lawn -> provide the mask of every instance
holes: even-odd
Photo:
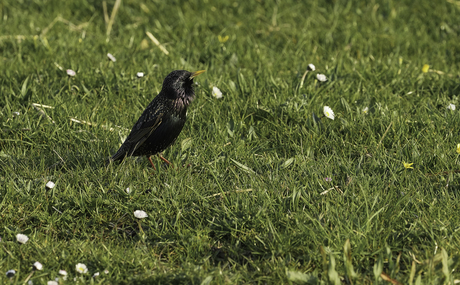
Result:
[[[460,133],[460,0],[293,1],[241,1],[205,0],[177,1],[3,0],[0,5],[0,284],[48,284],[55,280],[60,284],[452,284],[460,282]],[[117,150],[149,102],[157,95],[167,74],[176,69],[207,71],[195,79],[196,98],[188,110],[188,120],[176,143],[162,154],[175,166],[167,167],[154,155],[155,171],[145,157],[131,158],[105,166],[105,160]],[[133,213],[139,209],[149,216],[139,220]],[[323,113],[325,105],[334,112],[334,120]],[[29,237],[26,243],[18,242],[18,233]],[[222,98],[215,98],[215,86],[222,92]]]

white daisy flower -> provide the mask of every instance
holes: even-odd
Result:
[[[334,120],[335,116],[333,110],[328,106],[324,106],[323,108],[323,112],[326,117],[330,119]]]
[[[315,71],[316,67],[315,69],[315,65],[311,64],[308,64],[307,70],[311,71]]]
[[[63,280],[67,280],[67,276],[68,278],[67,273],[65,270],[59,270],[59,272],[58,273],[63,276],[62,278]]]
[[[366,107],[364,109],[363,107],[363,112],[364,114],[368,114],[369,109],[370,108]]]
[[[317,77],[318,81],[323,82],[327,81],[327,77],[323,74],[317,74]]]
[[[28,240],[29,239],[26,235],[22,234],[17,234],[16,237],[17,241],[22,244],[25,244]]]
[[[43,269],[43,266],[40,262],[36,261],[33,265],[37,271],[38,269],[39,271]]]
[[[45,186],[50,189],[54,188],[55,187],[55,183],[51,181],[48,181]]]
[[[101,273],[97,272],[93,274],[92,278],[94,278],[100,275],[100,274]]]
[[[109,59],[110,60],[113,62],[116,62],[116,58],[110,53],[107,53],[107,56]]]
[[[6,273],[7,278],[11,278],[15,276],[14,275],[16,274],[16,271],[14,270],[8,270]]]
[[[104,271],[105,274],[108,274],[109,272],[106,268]]]
[[[79,263],[77,264],[76,265],[76,271],[80,273],[87,273],[88,271],[88,270],[85,264]]]
[[[447,109],[449,109],[453,111],[457,108],[456,107],[454,104],[450,103],[447,107]]]
[[[212,96],[216,98],[217,99],[223,98],[222,97],[222,93],[220,89],[218,87],[214,86],[212,89]]]
[[[47,281],[47,285],[58,285],[60,284],[56,281]]]
[[[140,72],[136,73],[136,75],[139,79],[140,78],[144,77],[144,73],[143,72]]]
[[[67,272],[64,270],[59,270],[59,272],[58,272],[60,275],[67,276]]]
[[[142,219],[148,217],[147,213],[144,211],[140,210],[136,210],[135,212],[134,210],[134,216],[139,219]]]
[[[72,77],[76,75],[76,72],[70,69],[67,69],[66,72],[68,76]]]

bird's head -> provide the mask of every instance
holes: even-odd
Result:
[[[193,88],[193,78],[205,72],[205,70],[201,70],[193,73],[185,70],[176,70],[168,74],[163,83],[162,92],[167,98],[172,100],[181,99],[187,105],[193,100],[195,95]]]

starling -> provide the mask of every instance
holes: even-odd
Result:
[[[195,96],[193,88],[193,78],[206,71],[202,70],[192,73],[184,70],[174,70],[164,80],[161,92],[157,95],[147,107],[133,127],[127,138],[119,149],[108,161],[109,162],[123,159],[128,156],[147,156],[154,169],[155,167],[150,157],[152,155],[160,153],[160,158],[168,164],[171,163],[161,156],[161,152],[173,144],[180,133],[185,123],[186,119],[187,108]]]

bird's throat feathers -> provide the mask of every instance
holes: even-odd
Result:
[[[193,100],[195,96],[194,92],[185,92],[180,92],[177,97],[174,101],[174,109],[178,111],[183,111],[181,110],[186,109]]]

